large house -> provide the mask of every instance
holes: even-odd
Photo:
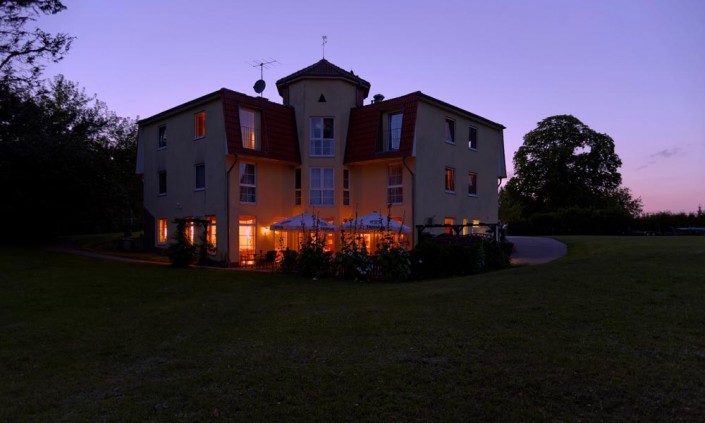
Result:
[[[498,222],[498,183],[506,174],[502,125],[419,92],[385,100],[380,94],[364,105],[370,91],[370,83],[324,59],[276,82],[282,104],[223,88],[140,121],[137,170],[144,177],[145,245],[166,246],[175,229],[174,218],[191,217],[209,221],[206,237],[217,249],[217,258],[236,264],[254,252],[288,247],[298,249],[298,233],[270,231],[271,224],[306,211],[337,226],[351,218],[375,211],[392,216],[406,225],[491,223]],[[203,229],[199,226],[189,228],[189,237],[196,238]],[[328,234],[328,245],[335,249],[339,237]],[[412,246],[415,241],[413,232],[403,240]]]

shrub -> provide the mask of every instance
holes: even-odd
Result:
[[[186,219],[175,218],[173,222],[177,225],[176,232],[174,236],[174,242],[170,243],[166,250],[166,254],[170,260],[172,267],[188,267],[195,259],[196,247],[190,243],[186,235],[186,227],[190,221]]]

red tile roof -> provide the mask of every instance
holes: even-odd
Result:
[[[223,89],[222,94],[228,153],[242,156],[261,157],[276,160],[295,163],[301,163],[295,117],[293,108],[274,103],[259,97],[253,97],[234,91]],[[240,105],[261,112],[261,150],[247,149],[243,147],[240,125],[239,110]]]
[[[311,77],[319,78],[323,77],[338,78],[349,81],[363,88],[365,97],[368,95],[371,86],[369,82],[357,76],[351,71],[347,71],[329,62],[325,58],[318,62],[281,79],[276,82],[277,87],[280,95],[284,96],[283,89],[293,82],[299,79]]]
[[[351,111],[344,163],[349,163],[397,157],[412,156],[416,119],[419,96],[419,91],[404,96],[365,106],[351,109]],[[382,128],[383,124],[382,120],[386,113],[401,111],[403,115],[399,151],[377,151],[382,144],[383,140]]]

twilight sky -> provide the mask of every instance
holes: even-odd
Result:
[[[372,83],[371,95],[382,92],[388,99],[417,90],[505,125],[505,149],[511,177],[511,161],[525,134],[545,117],[570,113],[593,129],[612,136],[622,163],[623,184],[643,200],[645,211],[694,212],[705,203],[705,0],[565,0],[429,1],[393,0],[319,1],[261,0],[255,1],[116,0],[110,1],[62,0],[69,9],[55,16],[42,18],[38,24],[46,30],[67,32],[78,38],[62,63],[49,65],[45,77],[62,74],[102,100],[119,115],[144,118],[223,87],[256,96],[252,88],[260,72],[249,64],[259,60],[277,59],[263,75],[268,85],[263,95],[279,103],[275,81],[322,59],[321,36],[327,35],[325,58],[335,64]]]

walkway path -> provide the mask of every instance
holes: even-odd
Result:
[[[551,238],[539,237],[509,236],[507,240],[514,243],[514,251],[511,258],[511,264],[516,265],[531,264],[529,265],[542,264],[550,262],[566,255],[567,253],[567,246],[563,243]]]

